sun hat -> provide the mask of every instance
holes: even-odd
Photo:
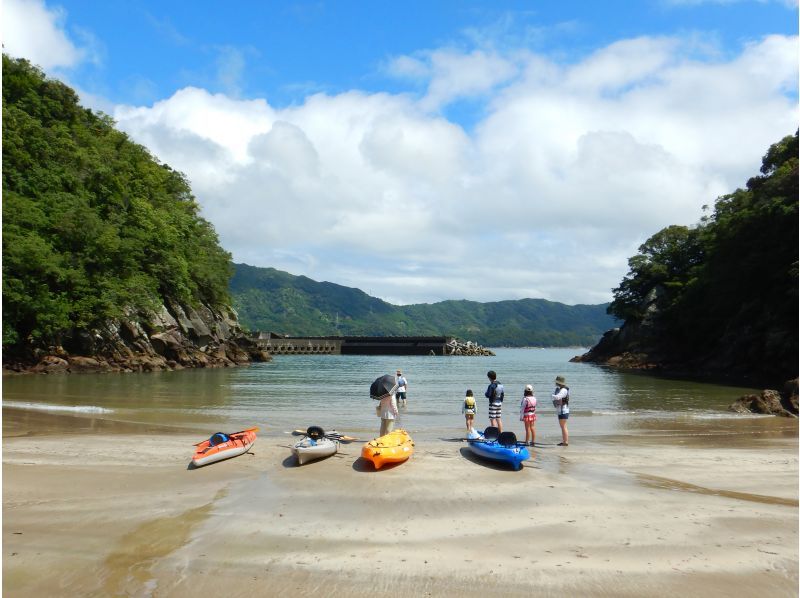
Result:
[[[566,381],[564,377],[562,376],[557,376],[555,380],[555,383],[558,385],[562,386],[566,386]]]
[[[397,369],[396,372],[398,374],[402,374],[402,371],[399,369]]]

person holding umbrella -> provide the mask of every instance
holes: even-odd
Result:
[[[395,377],[387,374],[376,379],[370,386],[370,395],[372,399],[380,401],[376,408],[376,415],[381,418],[380,437],[388,434],[393,430],[395,419],[398,415],[397,404],[395,394],[398,387]]]

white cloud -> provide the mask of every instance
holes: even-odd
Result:
[[[703,205],[745,183],[757,170],[767,146],[797,128],[797,106],[783,92],[796,81],[797,38],[773,36],[748,46],[733,60],[708,62],[692,59],[691,42],[677,38],[641,38],[614,43],[575,65],[559,65],[542,56],[527,55],[517,75],[492,101],[489,115],[471,134],[428,111],[431,94],[417,103],[409,96],[354,92],[311,96],[301,105],[279,110],[262,101],[241,101],[195,89],[185,89],[151,107],[120,108],[115,115],[121,127],[189,176],[204,210],[237,260],[361,288],[386,299],[404,303],[456,298],[491,300],[536,296],[575,304],[607,301],[640,243],[666,225],[697,223]],[[486,59],[447,50],[447,60],[431,59],[428,70],[406,62],[407,71],[431,75],[430,89],[452,88],[452,97],[487,90],[506,81],[512,70],[482,71],[455,84],[461,66]]]
[[[64,13],[60,8],[48,9],[41,0],[3,0],[3,15],[2,34],[3,51],[14,57],[23,57],[46,70],[61,67],[73,67],[85,58],[87,52],[76,47],[63,30]]]
[[[246,64],[244,53],[240,49],[229,46],[218,48],[218,55],[216,60],[217,74],[217,80],[222,89],[227,93],[234,96],[238,96],[240,92],[241,82],[244,72]]]
[[[682,37],[642,37],[614,42],[577,62],[565,65],[546,55],[482,44],[477,50],[440,49],[394,58],[388,70],[424,85],[424,95],[358,92],[310,95],[300,104],[280,109],[263,100],[237,98],[244,54],[222,52],[218,73],[226,94],[188,86],[151,105],[106,107],[101,97],[92,100],[114,116],[120,127],[165,162],[187,174],[201,206],[235,260],[356,287],[396,303],[428,302],[457,297],[485,301],[536,296],[572,304],[605,302],[627,270],[627,260],[645,239],[669,224],[696,224],[703,205],[740,186],[756,173],[768,145],[797,129],[798,38],[774,35],[748,44],[733,58],[722,58],[713,45]],[[15,21],[24,34],[8,47],[44,66],[69,66],[82,57],[60,28],[59,14],[34,1],[5,0],[4,34]],[[481,100],[486,116],[467,132],[437,111],[462,99]],[[37,46],[30,45],[31,30],[40,32]],[[56,47],[61,61],[45,59]]]
[[[516,74],[517,68],[511,61],[496,54],[478,50],[465,54],[452,50],[438,50],[431,53],[430,60],[432,76],[426,97],[420,103],[426,109],[434,110],[458,99],[480,96],[489,92],[497,86],[508,81]]]

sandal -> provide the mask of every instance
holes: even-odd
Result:
[[[569,446],[568,443],[565,443],[561,442],[560,444],[559,442],[557,446]]]

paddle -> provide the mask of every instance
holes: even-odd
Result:
[[[228,435],[232,435],[239,434],[249,432],[256,432],[260,431],[259,427],[254,427],[236,432],[231,433]]]
[[[333,431],[325,434],[325,438],[333,439],[341,441],[346,442],[358,441],[359,439]],[[291,434],[298,435],[307,436],[306,431],[297,429],[292,431]]]
[[[260,428],[256,427],[252,427],[244,430],[227,434],[229,436],[250,432],[258,432]],[[208,440],[205,440],[198,443],[196,443],[192,446],[198,446],[202,444]]]

